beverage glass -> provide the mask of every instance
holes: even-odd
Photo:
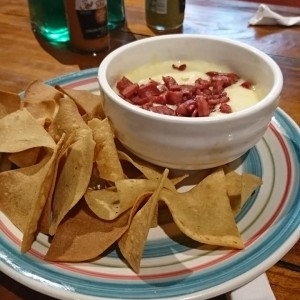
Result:
[[[182,27],[183,22],[184,18],[185,4],[185,0],[145,0],[145,6],[146,18],[147,26],[154,30],[159,31],[169,31],[176,30]]]
[[[28,5],[30,14],[32,29],[33,31],[45,39],[50,42],[59,43],[69,42],[69,33],[66,20],[64,4],[64,0],[28,0]]]
[[[125,22],[125,15],[124,0],[107,0],[108,16],[108,26],[109,30],[113,30],[119,28],[123,26]]]

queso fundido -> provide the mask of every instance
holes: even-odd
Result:
[[[190,117],[203,117],[219,115],[224,115],[245,109],[257,103],[259,99],[253,83],[242,78],[233,72],[225,66],[220,66],[212,63],[200,61],[166,61],[159,63],[144,65],[124,75],[116,84],[116,90],[122,98],[131,103],[147,110],[167,115]]]

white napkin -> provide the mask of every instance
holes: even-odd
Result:
[[[287,26],[300,25],[300,16],[289,17],[283,16],[271,10],[268,6],[264,4],[260,4],[258,9],[255,15],[249,20],[249,24],[252,25],[274,25],[278,24],[280,25]]]
[[[243,286],[242,287],[231,292],[226,295],[227,300],[276,300],[276,299],[271,288],[267,277],[265,273],[264,273],[249,283]]]

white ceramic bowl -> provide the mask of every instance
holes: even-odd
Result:
[[[99,66],[98,75],[100,89],[104,96],[104,110],[114,126],[116,135],[123,145],[139,157],[158,165],[174,169],[186,169],[190,170],[212,168],[232,161],[240,157],[258,142],[264,134],[277,106],[283,83],[282,73],[279,67],[269,56],[255,48],[240,42],[219,37],[187,34],[172,34],[147,38],[130,43],[115,50],[108,55]],[[114,91],[115,84],[123,75],[145,64],[167,60],[196,60],[211,61],[225,65],[241,77],[254,82],[261,92],[262,98],[258,103],[246,109],[223,116],[196,117],[196,118],[163,115],[142,109],[127,102]]]

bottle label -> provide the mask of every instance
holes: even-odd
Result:
[[[96,39],[108,35],[107,18],[107,11],[106,0],[76,0],[75,7],[80,25],[84,39]]]
[[[166,0],[152,0],[154,1],[150,1],[150,11],[151,11],[158,14],[167,14],[167,7],[168,1]]]
[[[149,10],[154,13],[165,15],[168,13],[168,0],[155,0],[150,0],[148,6],[149,4]],[[178,2],[179,8],[179,12],[183,13],[185,9],[185,0],[180,0],[177,2],[171,3],[170,6],[172,3],[172,6],[177,4]],[[173,0],[169,0],[170,1],[175,1]]]

